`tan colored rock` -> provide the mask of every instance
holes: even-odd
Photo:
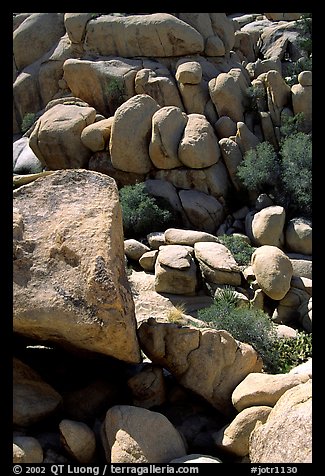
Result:
[[[256,135],[252,133],[244,122],[238,122],[237,125],[237,129],[235,141],[237,142],[241,150],[243,156],[248,150],[255,149],[256,147],[260,142],[260,141],[256,136]]]
[[[189,295],[194,294],[197,286],[197,267],[188,248],[180,245],[167,245],[160,248],[158,256],[155,265],[155,291],[162,293],[182,294]]]
[[[98,18],[89,21],[86,28],[86,34],[84,42],[85,51],[104,56],[112,55],[124,57],[135,57],[139,56],[156,57],[183,56],[183,55],[200,53],[203,49],[203,39],[199,32],[174,16],[166,13],[155,13],[146,15],[132,15],[125,17],[118,17],[110,15],[103,15]]]
[[[105,437],[111,452],[110,463],[129,463],[133,464],[150,463],[167,463],[173,459],[186,455],[186,449],[182,437],[176,429],[164,415],[146,409],[133,406],[123,405],[118,405],[109,409],[106,415],[104,426]]]
[[[276,151],[278,148],[278,143],[275,132],[270,113],[267,111],[260,111],[259,113],[260,121],[264,138],[264,140],[269,142],[274,148]]]
[[[92,13],[64,13],[64,25],[69,38],[72,43],[81,43],[83,39],[85,32],[86,26],[88,22],[92,17]]]
[[[19,74],[13,84],[13,124],[15,133],[21,133],[20,127],[25,116],[29,113],[36,113],[42,109],[43,105],[40,97],[37,77],[39,69],[30,67]]]
[[[257,282],[266,295],[270,297],[271,299],[280,300],[286,295],[290,287],[290,283],[293,273],[293,268],[290,259],[278,248],[274,246],[264,245],[255,250],[251,259],[251,263]]]
[[[278,324],[276,327],[276,334],[278,338],[296,338],[297,336],[297,330],[292,328],[292,327],[282,324]]]
[[[272,316],[272,320],[277,323],[286,324],[294,324],[298,322],[299,316],[298,308],[305,302],[309,300],[309,295],[306,291],[292,287],[291,286],[288,292],[279,302],[278,306],[274,311]]]
[[[14,448],[13,457],[13,463],[38,464],[43,462],[43,450],[39,442],[36,438],[29,436],[15,436],[13,439],[13,444]]]
[[[298,81],[300,85],[304,87],[308,86],[312,86],[312,72],[310,71],[302,71],[298,76]]]
[[[268,108],[270,112],[272,121],[275,126],[281,126],[281,112],[284,107],[289,104],[290,98],[290,88],[285,82],[282,76],[279,72],[275,70],[271,70],[266,73],[265,78],[265,83],[266,87]]]
[[[225,49],[225,53],[228,54],[233,48],[235,42],[234,29],[233,22],[227,16],[225,13],[209,13],[210,17],[213,31],[221,39]]]
[[[230,187],[230,184],[226,168],[223,162],[220,159],[217,163],[209,167],[202,169],[190,169],[186,167],[182,167],[169,170],[160,170],[155,173],[155,178],[172,183],[176,188],[188,190],[195,190],[211,196],[217,199],[221,204],[225,203],[225,197]]]
[[[214,106],[209,95],[209,91],[206,83],[203,79],[199,84],[178,83],[178,88],[180,92],[186,113],[188,114],[199,114],[204,115],[212,125],[216,121],[218,117]]]
[[[203,115],[197,114],[189,114],[187,123],[181,140],[178,149],[178,159],[186,166],[192,168],[205,168],[217,163],[220,157],[220,149],[213,129],[211,125]]]
[[[261,371],[261,362],[257,354],[251,346],[237,341],[228,332],[209,329],[199,329],[188,327],[180,327],[176,324],[168,323],[158,323],[153,318],[141,324],[138,330],[141,347],[147,356],[156,364],[167,368],[179,382],[183,386],[200,395],[220,411],[226,413],[231,411],[231,394],[237,385],[251,372]],[[204,369],[204,379],[202,379],[202,369]]]
[[[238,165],[242,162],[243,158],[239,145],[233,140],[229,138],[222,138],[219,142],[221,153],[228,172],[233,185],[238,190],[243,187],[237,175],[237,171]]]
[[[187,61],[183,62],[177,66],[175,77],[178,82],[184,84],[200,84],[202,77],[202,68],[199,62],[195,61]]]
[[[191,230],[187,230],[172,228],[170,228],[165,231],[164,235],[166,244],[176,244],[181,245],[194,246],[195,243],[200,242],[213,242],[220,243],[217,237],[213,235],[201,231]]]
[[[72,420],[64,419],[59,424],[61,442],[68,453],[71,456],[81,464],[90,464],[94,457],[96,449],[96,441],[94,432],[84,423]]]
[[[183,210],[176,188],[170,183],[164,180],[154,179],[148,179],[144,182],[145,184],[145,188],[149,195],[156,197],[160,197],[166,200],[177,213],[183,214]]]
[[[226,116],[221,116],[214,125],[217,135],[220,140],[224,138],[228,138],[232,136],[236,135],[236,124],[230,117]],[[219,144],[220,146],[220,141]]]
[[[270,206],[263,209],[255,214],[252,221],[252,233],[254,240],[254,242],[257,246],[268,245],[279,247],[283,246],[284,239],[283,230],[284,232],[285,216],[285,209],[280,206]]]
[[[305,278],[312,280],[312,256],[299,254],[300,253],[286,253],[289,258],[291,262],[293,269],[293,275],[298,277]]]
[[[164,379],[163,370],[161,367],[150,364],[144,364],[144,366],[140,372],[128,379],[127,384],[132,393],[133,405],[148,409],[152,407],[161,405],[166,402],[166,384]]]
[[[152,117],[152,132],[149,150],[150,159],[157,168],[162,169],[170,169],[182,166],[182,162],[178,159],[178,148],[188,120],[186,114],[181,111],[181,109],[174,106],[169,106],[160,108]]]
[[[207,281],[217,284],[227,284],[236,286],[241,284],[240,268],[230,252],[225,246],[220,243],[203,243],[195,243],[194,248],[195,256],[199,263],[202,274]]]
[[[309,376],[305,374],[298,375],[280,374],[273,375],[264,373],[250,373],[235,389],[231,396],[232,402],[237,411],[241,412],[243,409],[258,405],[265,405],[273,407],[282,395],[289,389],[300,384],[308,381]]]
[[[292,86],[291,92],[293,111],[295,115],[303,112],[303,123],[305,132],[310,132],[312,128],[312,85],[304,86],[300,83]]]
[[[146,94],[152,97],[161,107],[168,106],[172,106],[180,108],[182,111],[183,105],[179,92],[174,79],[167,69],[166,71],[166,75],[152,70],[148,68],[144,68],[137,72],[135,79],[135,90],[136,94]]]
[[[154,250],[158,250],[160,246],[164,245],[165,243],[165,233],[163,232],[152,232],[147,235],[147,238],[150,248]]]
[[[58,409],[62,401],[61,396],[48,384],[41,378],[39,374],[17,358],[14,358],[13,365],[13,425],[18,426],[27,427],[33,424],[41,421],[54,414]]]
[[[147,95],[136,95],[121,105],[117,110],[114,117],[114,122],[112,127],[109,146],[112,164],[116,168],[127,172],[144,173],[149,172],[152,166],[149,154],[149,147],[152,117],[159,108],[159,106],[154,99]],[[130,129],[132,126],[132,139],[130,142]],[[133,153],[136,149],[137,153]]]
[[[229,452],[237,456],[245,456],[249,454],[249,437],[255,426],[257,421],[265,423],[273,407],[260,405],[262,406],[253,406],[243,410],[227,425],[213,435],[213,439],[218,448],[227,452]]]
[[[65,34],[63,19],[63,13],[33,13],[24,20],[14,32],[13,37],[13,51],[16,65],[19,71],[20,70],[33,63],[40,58],[58,42],[61,37]],[[26,47],[26,45],[30,45],[32,47]]]
[[[22,216],[24,230],[21,239],[14,240],[14,262],[13,267],[14,289],[14,330],[20,334],[43,340],[49,340],[69,346],[90,350],[131,362],[139,362],[140,354],[135,331],[134,306],[125,274],[122,221],[117,188],[114,180],[102,174],[83,170],[68,170],[56,172],[14,191],[14,205]]]
[[[140,257],[139,262],[140,266],[145,270],[147,271],[154,272],[156,260],[158,255],[158,250],[152,250],[147,252],[146,252]]]
[[[123,103],[135,95],[135,91],[134,82],[136,74],[142,67],[142,63],[140,60],[124,58],[115,58],[96,61],[69,57],[63,64],[64,78],[73,95],[82,99],[106,117],[113,116],[117,108]]]
[[[312,358],[309,358],[307,361],[292,368],[289,372],[289,374],[308,374],[309,377],[312,378]]]
[[[51,170],[74,168],[84,168],[87,164],[91,154],[90,150],[84,146],[81,140],[81,134],[84,128],[94,122],[96,114],[95,109],[88,107],[81,107],[74,105],[70,105],[58,104],[43,114],[37,122],[35,127],[30,137],[29,144],[30,147],[41,162]]]
[[[111,117],[110,118],[99,121],[85,127],[81,133],[81,140],[84,145],[89,149],[94,152],[104,150],[109,140],[112,126],[114,119],[115,118]]]
[[[145,245],[137,240],[133,239],[126,239],[128,240],[124,240],[124,248],[125,254],[128,258],[133,260],[138,261],[144,253],[150,251],[150,248]]]
[[[183,208],[191,226],[198,230],[204,231],[211,234],[215,233],[222,222],[224,217],[224,209],[220,202],[214,197],[195,190],[181,190],[179,193],[179,197]]]
[[[220,73],[216,78],[209,80],[209,89],[210,95],[219,116],[229,116],[235,123],[244,121],[244,111],[247,100],[246,95],[246,91],[249,85],[242,71],[238,68],[233,68],[227,73]]]
[[[281,397],[272,410],[265,424],[256,426],[250,437],[249,450],[250,459],[251,463],[312,463],[312,387],[311,380],[310,380],[286,391]]]

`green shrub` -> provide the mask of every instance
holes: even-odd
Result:
[[[292,116],[291,116],[287,114],[281,114],[281,123],[280,132],[283,140],[287,137],[298,133],[299,132],[303,132],[304,122],[304,113],[302,112]]]
[[[218,237],[219,241],[227,247],[232,254],[236,261],[240,266],[250,266],[251,257],[256,248],[247,243],[245,240],[238,236],[228,235],[223,235]]]
[[[277,340],[275,344],[275,348],[277,349],[278,357],[278,373],[286,373],[296,366],[304,362],[309,358],[312,357],[312,334],[308,334],[303,331],[298,332],[297,338],[282,338]]]
[[[177,219],[175,212],[166,201],[159,200],[147,193],[144,182],[133,185],[128,185],[121,188],[119,192],[121,206],[122,208],[124,233],[126,237],[144,237],[151,232],[164,230],[169,227],[175,226]]]
[[[24,117],[21,125],[21,129],[22,133],[28,132],[26,131],[35,123],[36,119],[36,114],[34,113],[27,113]]]
[[[286,373],[292,368],[306,361],[312,354],[312,335],[308,334],[303,331],[299,332],[297,338],[278,338],[276,332],[276,327],[269,317],[264,311],[250,307],[237,307],[236,302],[237,298],[233,294],[231,289],[224,288],[219,294],[212,306],[198,311],[198,318],[207,323],[209,327],[219,330],[224,330],[228,332],[237,340],[251,345],[256,350],[263,360],[263,367],[266,372],[273,373]]]
[[[124,82],[122,78],[115,77],[111,77],[108,82],[105,88],[105,92],[107,97],[110,113],[113,115],[118,107],[123,104],[124,100]]]
[[[245,155],[243,160],[238,167],[237,174],[239,178],[247,188],[248,190],[255,191],[259,193],[263,192],[268,193],[273,190],[277,183],[280,171],[280,166],[276,152],[269,142],[262,142],[254,149],[249,150]]]
[[[278,366],[278,356],[275,350],[275,342],[277,338],[274,325],[267,314],[263,311],[258,309],[247,307],[239,307],[223,293],[220,294],[212,306],[198,311],[198,318],[208,323],[209,326],[218,330],[224,330],[228,332],[236,339],[242,342],[252,345],[261,357],[266,371],[276,373]]]
[[[274,199],[277,204],[283,206],[286,210],[288,217],[292,217],[298,214],[307,218],[311,218],[312,208],[312,147],[311,136],[302,132],[300,132],[286,137],[281,143],[278,155],[269,143],[265,142],[258,145],[255,150],[251,150],[246,153],[242,162],[238,167],[237,174],[240,179],[246,188],[251,191],[270,194]]]

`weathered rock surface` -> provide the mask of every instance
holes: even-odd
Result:
[[[99,173],[81,170],[56,172],[14,192],[14,205],[21,217],[18,221],[14,251],[13,277],[14,281],[14,330],[21,334],[98,352],[131,362],[139,362],[140,356],[135,330],[134,306],[125,274],[122,223],[117,187],[112,179]]]
[[[231,411],[231,394],[236,387],[249,373],[261,370],[261,362],[257,354],[251,346],[237,341],[227,332],[208,329],[198,329],[187,327],[183,327],[170,323],[159,323],[150,318],[147,322],[143,322],[138,329],[138,333],[141,346],[145,353],[153,362],[166,368],[176,377],[180,384],[198,394],[204,398],[220,411],[226,413]],[[204,368],[205,379],[201,380],[202,368]]]
[[[217,163],[220,157],[220,149],[213,128],[204,115],[198,114],[189,114],[187,123],[185,127],[184,133],[179,144],[178,151],[178,158],[184,165],[190,168],[205,168]]]
[[[166,385],[163,373],[163,369],[161,367],[149,364],[145,364],[141,371],[129,379],[127,383],[132,393],[134,405],[149,409],[152,407],[161,405],[166,402]]]
[[[58,408],[62,401],[61,396],[48,384],[43,380],[38,373],[18,359],[14,358],[13,365],[13,425],[25,427],[41,421],[52,415]]]
[[[199,53],[204,50],[203,39],[199,32],[184,22],[169,14],[165,13],[156,13],[147,15],[133,15],[125,17],[118,17],[110,15],[104,15],[98,18],[90,20],[87,24],[84,45],[85,50],[89,52],[104,56],[112,55],[130,57],[142,56],[153,57],[160,57],[179,56]]]
[[[96,441],[94,432],[84,423],[65,419],[60,422],[59,426],[62,443],[69,455],[70,455],[81,464],[87,464],[91,463],[96,451]]]
[[[149,153],[151,160],[155,166],[160,169],[170,169],[182,166],[182,162],[178,159],[178,148],[188,119],[185,113],[180,110],[182,109],[172,106],[163,107],[154,114],[152,118],[152,134],[149,149]]]
[[[271,298],[277,300],[281,300],[290,289],[290,282],[293,275],[293,268],[290,259],[278,248],[274,246],[264,245],[255,250],[251,259],[251,264],[258,283],[262,290]]]
[[[125,405],[120,405],[110,408],[107,413],[104,424],[104,428],[105,438],[111,451],[111,463],[129,463],[133,464],[144,463],[168,463],[173,459],[186,455],[186,449],[182,437],[176,429],[167,418],[160,413],[137,407]]]
[[[172,228],[170,228],[165,231],[164,235],[166,244],[176,244],[181,245],[194,246],[195,243],[200,242],[214,242],[218,243],[219,241],[217,237],[211,234],[194,230],[187,230]]]
[[[250,459],[251,463],[312,463],[312,387],[311,380],[310,380],[286,391],[278,401],[272,410],[266,422],[255,427],[250,437],[249,450]]]
[[[95,121],[96,113],[95,109],[90,107],[81,107],[76,105],[58,104],[43,114],[37,122],[29,140],[29,145],[42,164],[52,170],[74,168],[85,168],[91,155],[91,151],[81,142],[81,134],[84,128]]]
[[[111,117],[94,123],[86,127],[83,130],[81,134],[81,140],[83,144],[93,152],[104,150],[109,140],[111,129],[113,122],[113,117]]]
[[[114,118],[114,122],[111,131],[109,147],[113,166],[118,169],[128,172],[141,173],[145,173],[149,172],[152,166],[149,154],[149,148],[152,116],[158,111],[159,106],[154,99],[147,95],[142,94],[134,96],[119,107],[116,112]],[[130,136],[130,128],[132,124],[132,141],[129,140]]]
[[[285,221],[285,209],[280,206],[270,206],[263,209],[255,214],[252,221],[252,233],[254,240],[254,242],[257,246],[268,245],[279,247],[283,245],[284,239],[283,232]]]
[[[138,261],[144,253],[150,251],[150,248],[145,245],[137,240],[133,239],[126,239],[128,240],[124,240],[124,247],[125,255],[130,259]]]
[[[59,41],[59,40],[65,33],[63,21],[63,13],[33,13],[23,21],[14,32],[13,39],[13,49],[14,57],[18,70],[20,70],[33,63],[44,55],[47,51],[51,49],[53,45]]]
[[[300,253],[306,255],[312,255],[312,226],[310,221],[305,219],[299,218],[295,218],[291,219],[287,225],[285,232],[286,245],[288,250],[295,253]]]
[[[162,293],[182,294],[189,295],[194,294],[197,286],[197,267],[192,257],[193,251],[190,251],[187,246],[177,245],[167,245],[160,248],[155,265],[155,291]]]
[[[36,438],[29,436],[15,436],[13,439],[13,444],[14,448],[13,455],[13,463],[20,463],[37,464],[43,462],[43,450],[39,442]]]
[[[42,164],[36,156],[29,146],[29,139],[26,137],[22,137],[13,143],[13,172],[16,174],[26,174],[37,173],[42,172],[43,168]]]
[[[202,274],[207,281],[212,283],[219,284],[240,285],[241,281],[240,268],[230,252],[222,243],[214,243],[202,242],[200,243],[195,243],[194,248],[195,252],[195,256],[199,263]]]
[[[261,421],[264,424],[267,419],[269,414],[272,409],[270,406],[264,406],[253,406],[243,410],[233,419],[231,423],[223,428],[213,435],[213,439],[218,448],[239,456],[244,456],[249,454],[249,438],[251,433],[254,428],[257,421]]]
[[[310,377],[306,374],[295,375],[283,374],[278,374],[254,373],[252,372],[238,385],[232,394],[232,403],[239,412],[246,408],[258,405],[274,406],[281,396],[289,389],[302,383],[305,383]]]
[[[215,233],[221,223],[222,223],[224,215],[224,209],[220,202],[214,197],[195,190],[181,190],[179,193],[179,197],[183,208],[188,219],[192,226],[198,230],[201,230],[211,234]]]

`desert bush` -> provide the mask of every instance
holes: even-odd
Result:
[[[240,266],[250,266],[251,256],[256,249],[257,248],[253,247],[240,237],[231,235],[223,235],[218,237],[219,241],[225,246],[229,249],[236,261]]]
[[[173,226],[177,223],[177,217],[175,212],[167,202],[162,200],[158,200],[154,197],[149,195],[145,188],[145,183],[139,183],[134,185],[128,185],[121,188],[119,192],[120,201],[122,209],[124,233],[125,237],[144,237],[148,234],[155,231],[161,231]]]
[[[303,331],[299,331],[296,338],[282,338],[278,339],[275,343],[275,348],[277,349],[278,357],[278,373],[286,373],[296,366],[304,362],[309,358],[312,357],[312,334],[309,334]]]
[[[311,136],[302,132],[298,132],[284,138],[281,143],[279,153],[276,153],[271,144],[264,142],[258,145],[255,150],[250,150],[245,154],[244,159],[237,169],[237,174],[247,190],[260,193],[266,193],[272,197],[276,204],[283,206],[286,210],[288,219],[298,214],[303,217],[311,218],[312,208],[312,147]]]

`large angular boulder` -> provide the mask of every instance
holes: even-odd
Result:
[[[116,168],[125,172],[144,173],[148,173],[152,166],[149,154],[149,145],[150,141],[152,116],[157,112],[160,107],[156,101],[148,95],[144,94],[140,94],[133,97],[121,105],[117,110],[114,117],[114,122],[111,131],[109,148],[110,150],[112,165]],[[132,137],[130,141],[130,130],[132,127]]]
[[[14,426],[22,427],[26,427],[39,422],[53,415],[58,409],[62,402],[60,394],[51,386],[42,379],[39,374],[27,365],[15,357],[13,363],[13,422]]]
[[[14,332],[42,340],[49,340],[65,345],[97,352],[130,362],[140,362],[140,353],[135,331],[134,305],[125,275],[122,221],[117,188],[113,179],[98,173],[84,170],[70,170],[56,172],[14,191],[15,218],[13,280],[14,310]]]
[[[204,277],[208,282],[218,284],[227,284],[237,286],[241,284],[241,279],[240,268],[230,252],[223,244],[210,242],[199,242],[194,245],[195,256],[198,261],[202,273]]]
[[[186,452],[185,444],[179,432],[165,416],[157,412],[150,411],[148,409],[125,405],[116,405],[108,410],[104,424],[104,446],[107,445],[110,452],[110,463],[129,463],[133,464],[150,463],[167,463],[176,458],[184,456]]]
[[[113,55],[125,57],[135,57],[139,56],[152,57],[161,57],[180,56],[199,53],[203,51],[204,46],[203,39],[199,32],[184,22],[172,15],[165,13],[155,13],[146,15],[132,15],[125,17],[119,17],[111,15],[104,15],[91,20],[87,24],[85,37],[83,45],[87,52],[103,56]]]
[[[281,300],[286,294],[289,291],[291,279],[293,275],[293,268],[290,260],[278,247],[267,245],[263,245],[255,250],[251,258],[251,263],[257,282],[266,295],[275,300]]]
[[[44,113],[38,120],[29,140],[29,145],[42,164],[52,170],[74,168],[85,168],[91,156],[91,151],[81,142],[81,134],[84,128],[94,122],[96,117],[96,110],[91,107],[83,107],[75,105],[57,104]]]
[[[238,384],[251,372],[259,372],[261,368],[261,361],[255,351],[250,345],[236,341],[227,331],[208,329],[199,329],[188,327],[181,327],[172,323],[159,323],[151,318],[141,323],[138,332],[142,350],[153,362],[166,368],[176,377],[180,384],[201,396],[221,412],[227,413],[232,411],[231,394]],[[202,369],[204,369],[204,379],[202,379]]]
[[[270,413],[267,421],[263,424],[256,425],[250,437],[249,448],[249,454],[251,463],[312,463],[312,387],[311,380],[310,380],[286,391],[278,401]]]

